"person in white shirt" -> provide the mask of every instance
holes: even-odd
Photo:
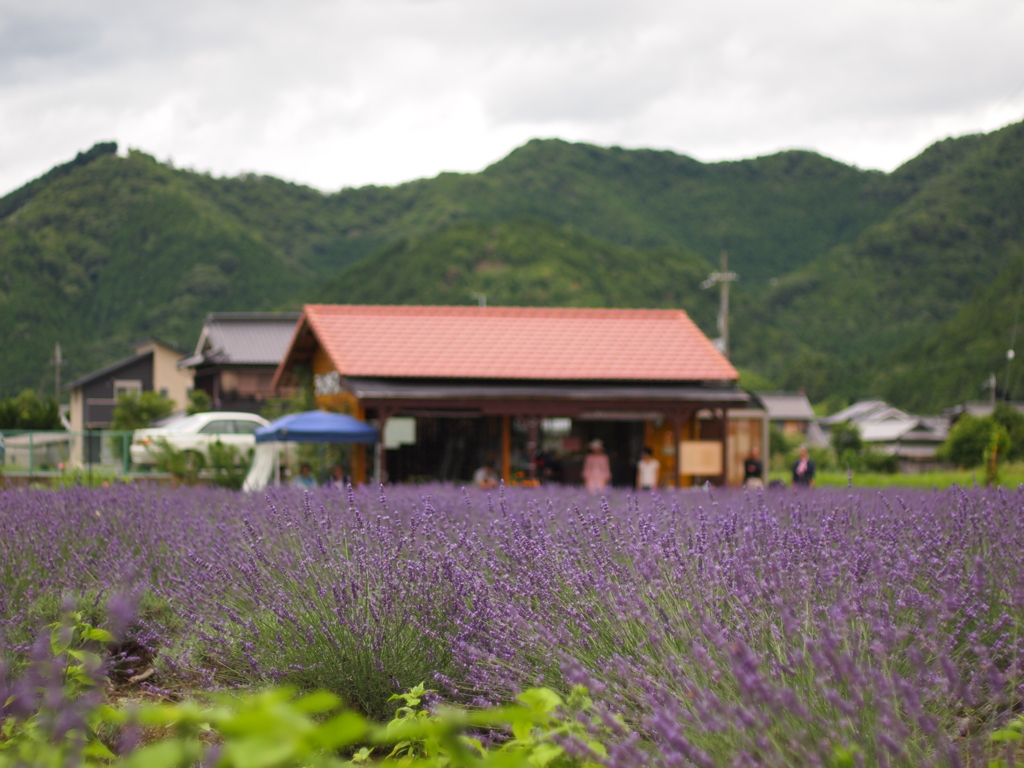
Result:
[[[636,486],[638,490],[650,490],[658,487],[660,464],[653,456],[653,451],[648,447],[644,447],[642,451],[642,456],[637,466],[637,473]]]

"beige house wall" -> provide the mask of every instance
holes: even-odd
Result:
[[[731,486],[742,486],[745,472],[744,463],[754,447],[758,450],[763,466],[767,468],[770,457],[766,441],[767,427],[767,413],[757,409],[737,409],[729,411],[728,417],[727,464],[727,483]]]
[[[84,401],[82,388],[75,388],[70,391],[70,411],[69,418],[72,432],[76,433],[70,441],[69,462],[70,466],[74,468],[82,467],[84,461],[83,440],[80,433],[84,431]]]
[[[156,342],[148,342],[135,350],[139,354],[153,350],[153,387],[155,392],[159,393],[163,390],[167,389],[167,394],[174,402],[176,411],[184,410],[189,403],[188,392],[193,388],[193,372],[189,369],[177,369],[177,363],[182,357],[181,353]]]

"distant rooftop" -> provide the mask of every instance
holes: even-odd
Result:
[[[969,401],[947,410],[947,413],[954,418],[964,414],[968,414],[974,416],[983,417],[991,415],[994,409],[990,401]],[[1015,401],[1011,402],[1000,401],[1012,408],[1021,413],[1024,413],[1024,402]]]
[[[848,421],[855,423],[866,421],[880,421],[888,419],[904,419],[911,418],[910,415],[898,409],[879,399],[859,401],[830,416],[819,419],[820,424],[828,426]]]
[[[805,393],[801,392],[756,392],[756,396],[762,402],[768,413],[770,421],[812,421],[815,417],[812,407]]]
[[[104,377],[120,369],[128,366],[148,357],[152,357],[153,353],[152,350],[133,355],[115,362],[109,365],[78,378],[64,385],[61,390],[69,390],[76,389],[94,381]]]
[[[271,313],[267,312],[227,312],[208,314],[193,356],[179,362],[179,367],[195,367],[205,364],[260,365],[278,365],[286,352],[300,314],[296,312]]]

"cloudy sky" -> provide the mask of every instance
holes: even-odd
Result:
[[[812,149],[862,167],[891,169],[941,137],[992,129],[1024,118],[1024,4],[1018,0],[730,0],[695,2],[684,0],[294,0],[154,0],[0,0],[0,193],[5,193],[100,140],[113,139],[179,165],[225,175],[255,170],[330,190],[369,183],[388,184],[450,170],[477,171],[532,137],[558,137],[607,145],[666,148],[704,160],[737,159],[794,147]]]

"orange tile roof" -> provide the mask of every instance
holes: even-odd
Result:
[[[306,305],[300,325],[307,322],[342,376],[551,380],[736,380],[739,374],[682,310],[636,310],[487,307]]]

